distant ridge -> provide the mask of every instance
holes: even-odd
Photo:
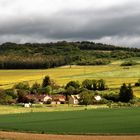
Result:
[[[135,48],[123,47],[105,44],[86,41],[78,42],[71,42],[61,41],[61,42],[39,43],[31,43],[19,44],[8,42],[0,45],[0,69],[41,69],[52,68],[65,65],[69,65],[73,64],[78,65],[106,65],[110,63],[113,60],[123,59],[135,57],[140,57],[140,50],[139,48]]]

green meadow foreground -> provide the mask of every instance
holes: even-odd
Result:
[[[82,111],[66,111],[60,112],[62,111],[56,112],[37,112],[14,114],[8,114],[0,115],[0,130],[13,131],[31,132],[40,133],[62,134],[140,134],[140,110],[139,106],[134,108],[104,109],[80,110]]]

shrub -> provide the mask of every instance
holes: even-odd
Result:
[[[104,99],[105,98],[106,100],[110,100],[114,102],[118,102],[119,100],[119,95],[114,93],[109,93],[111,94],[106,94],[102,95]]]
[[[121,66],[132,66],[137,64],[137,62],[130,60],[131,61],[126,61],[121,64]]]
[[[140,86],[140,79],[138,79],[138,80],[135,84],[135,86]]]

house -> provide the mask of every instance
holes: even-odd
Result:
[[[29,100],[31,100],[35,102],[44,102],[42,103],[49,101],[47,100],[52,100],[52,98],[48,95],[38,95],[30,94],[26,96]]]
[[[79,102],[79,97],[80,99],[79,95],[71,95],[69,98],[69,104],[78,104]]]
[[[26,96],[30,101],[30,102],[34,102],[38,103],[36,102],[41,103],[46,103],[47,101],[51,101],[51,104],[64,104],[66,100],[64,95],[59,94],[57,95],[50,95],[52,96],[46,95],[38,95],[30,94]]]
[[[101,96],[97,95],[94,97],[96,101],[100,101],[102,99]]]
[[[24,107],[27,108],[31,107],[31,103],[26,103],[25,102]]]
[[[66,100],[65,96],[63,95],[53,95],[51,96],[52,100],[51,104],[64,104]]]
[[[48,95],[43,98],[43,102],[47,102],[48,100],[52,100],[52,97]]]

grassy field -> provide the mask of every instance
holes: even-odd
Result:
[[[38,104],[34,105],[30,108],[26,108],[21,106],[13,105],[14,106],[10,105],[0,105],[0,115],[7,114],[12,114],[23,113],[38,112],[47,112],[62,111],[72,111],[85,110],[85,108],[88,109],[106,108],[108,108],[108,106],[106,105],[88,105],[87,107],[80,105],[70,105],[68,106],[67,104],[57,105],[44,105],[46,104],[42,105],[41,105]]]
[[[140,107],[135,107],[137,108],[132,108],[110,109],[105,109],[87,110],[79,111],[57,112],[51,112],[29,113],[11,114],[9,115],[0,115],[0,130],[16,131],[35,132],[39,133],[70,134],[140,134]]]
[[[44,76],[47,75],[48,75],[58,83],[58,84],[63,85],[67,83],[68,81],[73,80],[77,80],[81,81],[87,78],[92,79],[98,79],[102,78],[105,79],[110,86],[115,86],[119,85],[124,82],[129,82],[133,83],[137,81],[136,80],[140,78],[140,65],[135,66],[131,67],[128,69],[123,69],[125,68],[118,66],[120,65],[108,65],[106,66],[72,66],[71,68],[68,66],[61,67],[52,69],[42,70],[0,70],[0,83],[1,87],[11,86],[15,83],[23,81],[29,81],[31,84],[36,81],[39,82],[41,82]]]
[[[133,85],[139,78],[140,80],[140,65],[133,66],[128,69],[124,69],[124,67],[120,67],[120,65],[121,61],[116,61],[109,65],[103,66],[75,66],[69,67],[71,66],[65,66],[57,68],[42,70],[0,70],[0,88],[10,88],[16,83],[24,81],[28,81],[31,84],[35,83],[33,82],[37,82],[41,83],[43,78],[45,75],[49,75],[51,78],[55,80],[57,84],[61,85],[65,85],[68,81],[73,80],[78,80],[81,82],[85,79],[102,79],[106,80],[107,84],[109,87],[110,88],[116,88],[120,87],[121,84],[125,82],[126,83],[130,83]],[[140,88],[135,88],[137,89],[134,89],[136,95],[140,97]]]

